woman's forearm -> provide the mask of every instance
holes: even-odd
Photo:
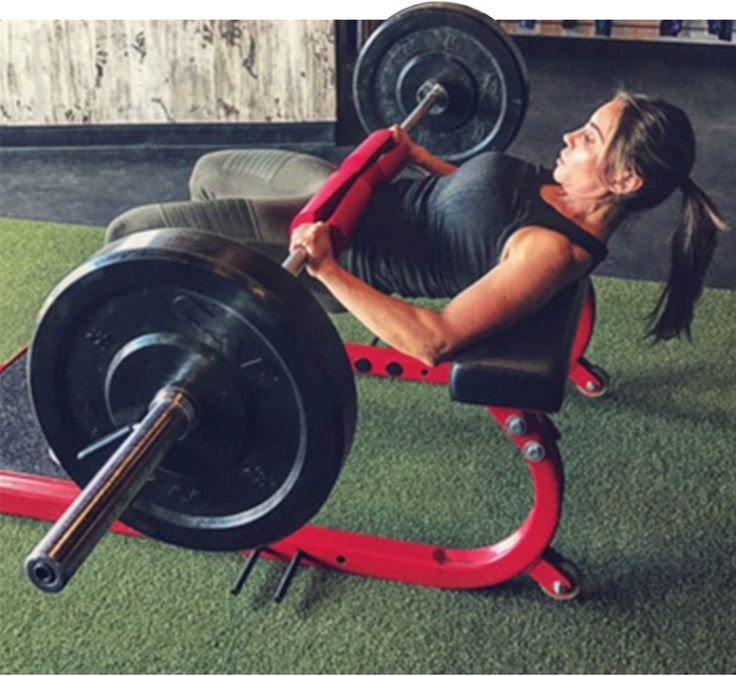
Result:
[[[410,304],[378,291],[342,268],[333,259],[320,266],[316,276],[345,308],[361,322],[371,332],[392,347],[419,360],[428,365],[435,366],[448,352],[450,347],[442,316],[438,313]]]
[[[457,166],[444,161],[433,155],[425,149],[415,145],[418,151],[414,153],[413,160],[418,164],[434,174],[442,176],[451,174],[457,171]]]
[[[398,125],[395,125],[392,129],[396,143],[405,145],[408,149],[409,153],[409,161],[429,171],[434,174],[443,176],[453,173],[458,170],[456,166],[438,158],[425,148],[413,142],[407,132]]]

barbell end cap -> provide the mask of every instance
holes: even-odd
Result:
[[[63,590],[70,578],[66,573],[62,565],[57,561],[46,555],[39,555],[34,552],[27,557],[25,564],[25,569],[28,577],[33,584],[40,590],[47,593],[57,593]]]
[[[287,258],[282,262],[282,267],[293,275],[298,276],[306,265],[308,257],[305,248],[299,247],[289,254]]]

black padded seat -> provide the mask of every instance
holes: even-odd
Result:
[[[450,396],[454,401],[490,406],[511,407],[552,413],[559,410],[562,404],[572,351],[589,281],[587,277],[568,286],[537,312],[504,331],[480,340],[455,355],[452,361],[450,384]]]

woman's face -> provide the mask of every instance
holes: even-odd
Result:
[[[617,128],[625,103],[613,99],[596,110],[585,125],[578,129],[562,135],[565,146],[558,156],[553,176],[555,181],[562,185],[567,194],[585,198],[599,198],[611,194],[611,188],[605,180],[605,156],[610,141]]]

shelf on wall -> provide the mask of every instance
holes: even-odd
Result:
[[[676,36],[660,36],[660,20],[613,20],[609,36],[596,34],[596,22],[592,20],[576,20],[573,28],[563,27],[562,21],[540,20],[531,22],[534,27],[521,27],[522,21],[501,20],[500,24],[507,33],[517,36],[532,36],[610,40],[626,40],[691,44],[708,44],[728,46],[736,45],[736,37],[731,30],[732,41],[720,39],[718,35],[709,33],[707,20],[685,20],[680,33]]]

